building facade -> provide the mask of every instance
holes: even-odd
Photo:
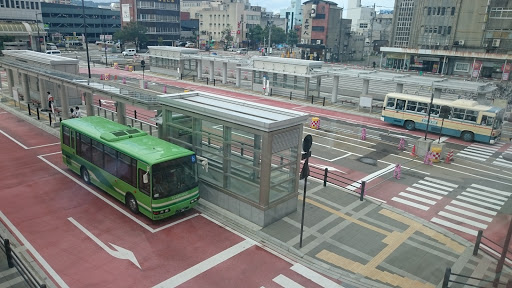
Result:
[[[39,0],[33,1],[22,1],[0,0],[0,36],[10,36],[13,41],[9,41],[11,45],[5,45],[5,49],[30,49],[36,51],[44,51],[46,33],[43,24],[41,14],[41,6]]]
[[[159,45],[160,42],[164,45],[172,46],[172,44],[180,38],[180,0],[121,0],[120,3],[121,8],[122,26],[126,25],[130,22],[139,22],[147,28],[148,41],[147,45]]]
[[[339,55],[342,50],[342,35],[341,31],[342,25],[342,8],[338,7],[336,3],[329,1],[307,1],[303,3],[303,20],[301,29],[300,42],[297,46],[301,48],[301,58],[307,58],[317,60],[325,59],[329,61],[335,55]]]
[[[66,39],[66,35],[76,37],[78,41],[84,33],[84,21],[83,15],[85,15],[87,35],[88,42],[94,42],[100,40],[100,35],[112,35],[121,28],[120,10],[105,9],[90,7],[85,7],[85,13],[83,13],[81,6],[49,3],[41,2],[42,12],[42,16],[45,27],[51,42],[59,42],[59,40]]]

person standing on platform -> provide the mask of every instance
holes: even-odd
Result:
[[[71,118],[75,118],[75,113],[73,108],[70,108],[70,112]]]
[[[73,118],[81,118],[81,112],[78,106],[75,107],[75,111],[74,114],[75,112],[75,117]]]
[[[51,110],[52,110],[52,106],[53,106],[54,99],[50,92],[50,91],[47,92],[48,104],[48,109]]]

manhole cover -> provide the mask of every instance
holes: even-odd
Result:
[[[366,157],[360,157],[359,160],[360,162],[371,165],[375,165],[377,164],[377,160],[372,158]]]

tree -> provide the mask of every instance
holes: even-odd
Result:
[[[142,24],[138,22],[130,22],[120,30],[117,31],[113,36],[114,40],[119,40],[123,42],[134,42],[137,49],[138,49],[146,43],[148,39],[146,34],[148,29]]]
[[[288,39],[287,44],[291,46],[296,45],[298,42],[299,38],[297,33],[298,32],[293,29],[288,32]]]
[[[255,46],[262,42],[263,42],[264,32],[263,28],[259,25],[256,25],[256,26],[249,28],[248,34],[249,36],[248,38],[252,45]]]
[[[225,29],[221,31],[222,39],[220,40],[223,40],[225,44],[223,45],[227,48],[233,40],[233,36],[231,34],[231,28],[229,24]]]
[[[158,46],[162,46],[163,42],[163,38],[162,37],[158,37],[157,42],[158,42]]]

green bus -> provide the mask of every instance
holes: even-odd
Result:
[[[149,135],[144,131],[117,123],[97,116],[91,116],[61,121],[61,145],[63,161],[71,170],[80,175],[87,184],[91,183],[110,194],[127,205],[133,213],[141,213],[154,220],[162,219],[196,206],[200,197],[198,189],[197,161],[196,155],[192,151]]]

